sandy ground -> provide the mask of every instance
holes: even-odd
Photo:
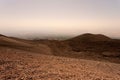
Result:
[[[120,64],[110,63],[95,61],[86,60],[80,59],[67,58],[63,57],[59,57],[47,55],[38,54],[34,53],[31,53],[23,51],[7,49],[8,50],[0,50],[0,80],[120,80]]]

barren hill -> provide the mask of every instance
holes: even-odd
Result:
[[[67,40],[68,44],[72,47],[73,50],[78,52],[83,51],[99,52],[107,52],[105,51],[110,52],[120,52],[120,40],[116,41],[118,40],[112,39],[104,35],[98,34],[84,34],[79,36],[78,36],[74,38]]]
[[[17,46],[28,47],[32,47],[34,45],[29,44],[29,43],[17,40],[3,35],[0,35],[0,45],[7,46]]]
[[[8,37],[3,35],[0,35],[0,79],[3,80],[53,80],[103,80],[120,80],[120,67],[119,69],[120,63],[120,40],[114,39],[112,39],[103,35],[85,34],[84,34],[77,37],[67,40],[63,41],[53,40],[26,40],[12,37]]]
[[[120,40],[118,40],[112,39],[104,35],[98,34],[94,34],[86,33],[88,34],[84,34],[71,39],[66,40],[62,41],[54,40],[26,40],[12,37],[8,37],[3,35],[0,36],[0,47],[4,47],[16,49],[21,50],[43,54],[58,56],[70,57],[73,58],[93,60],[106,61],[111,62],[120,63]]]
[[[21,39],[17,38],[9,37],[3,35],[1,36],[0,37],[0,47],[2,47],[7,48],[5,47],[10,48],[21,50],[32,52],[42,53],[45,54],[51,54],[51,50],[50,49],[47,45],[39,44],[35,44],[33,41]]]
[[[87,34],[83,34],[78,36],[68,40],[77,41],[81,41],[79,40],[84,41],[92,41],[90,42],[99,41],[110,41],[112,39],[104,35],[100,34],[96,34],[86,33]]]

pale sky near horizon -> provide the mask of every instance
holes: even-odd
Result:
[[[42,36],[51,35],[55,36],[59,35],[66,36],[72,36],[76,35],[76,36],[83,33],[88,33],[105,34],[112,37],[119,37],[120,39],[120,0],[0,0],[0,34],[8,35],[13,36],[22,36],[33,35]]]

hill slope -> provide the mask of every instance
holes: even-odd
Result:
[[[2,35],[0,37],[0,49],[7,48],[17,49],[20,50],[32,52],[42,54],[53,55],[58,56],[71,57],[69,58],[86,59],[91,60],[106,61],[111,62],[120,63],[120,40],[110,39],[110,38],[103,35],[88,34],[84,34],[77,37],[67,40],[63,41],[53,40],[27,40],[21,39],[10,37],[9,37]]]
[[[94,61],[79,59],[75,59],[62,57],[58,57],[39,54],[31,53],[23,51],[12,49],[6,49],[6,52],[4,49],[1,54],[1,49],[0,52],[0,79],[5,80],[16,80],[14,79],[23,80],[58,80],[58,79],[61,80],[120,80],[120,66],[119,68],[120,64],[106,63],[102,62]]]
[[[90,42],[99,41],[110,41],[112,39],[104,35],[100,34],[96,34],[86,33],[87,34],[83,34],[78,36],[68,40],[72,40],[75,41],[73,40],[78,41],[76,40],[80,41],[78,40],[85,41],[92,41]]]
[[[120,40],[115,40],[103,35],[99,34],[84,34],[79,36],[78,36],[74,38],[67,40],[68,44],[72,47],[73,51],[78,51],[76,52],[85,51],[98,52],[102,52],[106,51],[110,52],[114,51],[113,52],[117,51],[115,52],[120,52]]]
[[[26,42],[26,43],[12,38],[6,36],[0,35],[0,45],[7,46],[15,46],[28,47],[32,47],[33,45]]]
[[[47,45],[39,44],[35,44],[33,41],[21,39],[17,38],[9,37],[2,35],[0,37],[0,47],[2,47],[7,48],[5,47],[10,48],[17,49],[31,52],[35,52],[43,54],[51,54],[51,50]]]

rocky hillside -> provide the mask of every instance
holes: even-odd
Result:
[[[42,54],[52,55],[56,56],[71,57],[69,58],[86,59],[91,60],[106,61],[111,62],[120,63],[120,40],[118,40],[112,39],[106,36],[99,34],[82,34],[84,35],[77,36],[77,37],[62,41],[54,40],[27,40],[21,39],[10,37],[9,37],[2,35],[0,37],[0,48],[9,48],[21,50],[37,53]]]
[[[118,40],[112,39],[104,35],[98,34],[84,34],[79,36],[78,36],[74,38],[67,40],[65,41],[71,46],[73,51],[79,52],[83,51],[96,52],[100,53],[107,52],[117,53],[116,56],[120,56],[120,54],[118,54],[120,51],[120,40]]]
[[[81,59],[77,59],[61,57],[46,55],[33,53],[19,50],[6,48],[2,48],[4,49],[0,49],[0,79],[3,80],[120,80],[120,64],[110,63],[95,61]]]

